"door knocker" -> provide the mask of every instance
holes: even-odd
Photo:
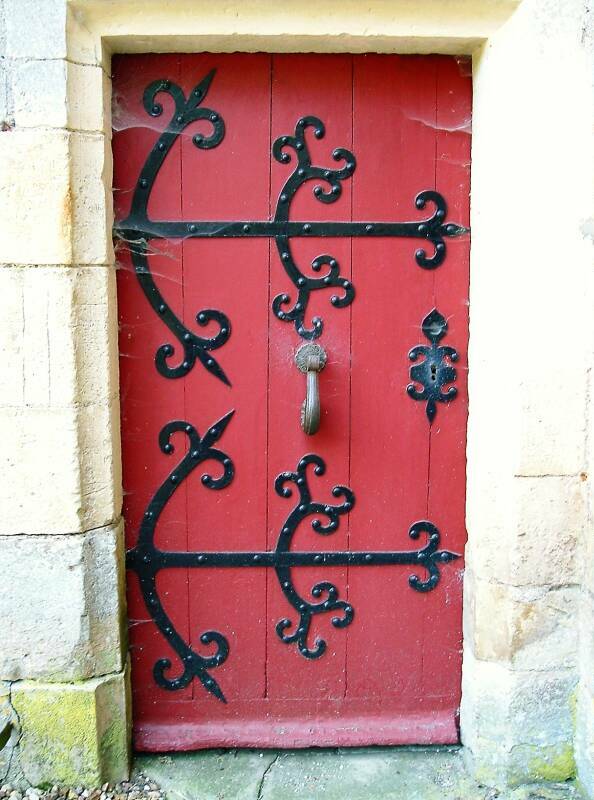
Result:
[[[326,351],[318,343],[306,343],[295,352],[295,362],[299,370],[306,375],[306,396],[301,408],[301,416],[300,420],[303,431],[308,435],[313,435],[318,431],[320,422],[320,402],[318,374],[325,366],[327,359]]]

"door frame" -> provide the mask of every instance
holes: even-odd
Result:
[[[70,0],[69,7],[68,58],[74,63],[102,67],[101,88],[96,80],[84,97],[107,140],[105,149],[83,146],[71,154],[73,174],[101,176],[105,202],[89,226],[89,213],[74,214],[73,242],[88,256],[85,263],[115,265],[111,239],[110,61],[112,53],[213,51],[437,53],[472,57],[474,94],[473,107],[469,385],[467,508],[467,568],[464,584],[465,601],[462,720],[462,741],[484,780],[493,782],[511,771],[530,778],[529,756],[512,758],[513,747],[542,743],[542,721],[535,717],[530,724],[540,735],[532,743],[526,724],[513,725],[512,703],[523,700],[528,690],[514,669],[514,638],[510,630],[514,598],[510,587],[555,584],[537,552],[512,552],[502,542],[513,548],[526,513],[544,522],[544,548],[553,547],[556,533],[537,510],[557,502],[564,490],[559,481],[580,472],[578,446],[569,433],[553,453],[546,443],[547,431],[560,429],[559,415],[571,413],[567,406],[551,411],[544,423],[534,420],[540,397],[564,382],[573,388],[583,354],[579,347],[570,349],[561,332],[574,322],[569,312],[560,313],[547,332],[547,339],[559,338],[556,378],[550,372],[551,353],[534,356],[530,364],[510,364],[503,380],[494,367],[520,347],[528,351],[540,341],[530,314],[522,314],[521,295],[536,295],[540,303],[558,309],[559,283],[543,279],[543,272],[573,258],[584,264],[581,236],[562,227],[548,229],[546,247],[525,233],[543,229],[541,202],[526,202],[540,192],[538,164],[554,165],[549,180],[546,217],[574,224],[580,210],[569,216],[565,204],[568,190],[575,198],[575,186],[553,163],[556,156],[563,158],[567,175],[587,174],[575,154],[569,154],[551,106],[581,114],[569,101],[582,98],[583,114],[588,114],[587,69],[581,76],[579,56],[560,68],[573,80],[567,101],[561,89],[551,91],[557,84],[559,66],[541,58],[541,33],[524,10],[531,0],[458,0],[446,3],[369,0],[363,16],[356,1],[306,0],[277,14],[270,2],[245,2],[235,16],[224,14],[215,2],[180,0],[173,8],[151,7],[137,0]],[[539,666],[554,682],[569,708],[551,723],[560,733],[551,737],[551,747],[565,748],[574,735],[568,699],[575,687],[575,677],[558,674],[556,662]],[[115,419],[95,458],[102,457],[121,484],[119,426]],[[112,342],[117,340],[114,281],[105,318]],[[121,485],[114,491],[114,519],[120,515]],[[67,90],[80,103],[81,85],[74,80]],[[117,348],[111,347],[110,375],[117,374]],[[567,392],[568,403],[587,395],[580,390]],[[587,208],[587,176],[579,202]],[[505,285],[517,286],[517,299],[505,292]],[[505,219],[522,219],[522,225],[501,225]],[[514,432],[514,448],[501,430]],[[515,324],[504,324],[511,312]],[[579,275],[569,288],[575,293]],[[550,36],[563,36],[554,28]]]

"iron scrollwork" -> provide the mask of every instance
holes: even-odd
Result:
[[[274,568],[283,594],[291,606],[299,615],[298,624],[285,617],[276,624],[276,632],[282,642],[288,644],[296,643],[299,654],[310,659],[320,658],[326,650],[326,643],[322,638],[308,645],[308,636],[312,618],[318,614],[334,612],[330,622],[336,629],[351,625],[355,612],[352,604],[339,598],[338,588],[328,581],[319,581],[311,589],[312,601],[301,596],[292,581],[292,568],[304,566],[371,566],[408,565],[426,570],[427,577],[422,579],[414,571],[409,577],[409,585],[418,592],[426,592],[436,588],[440,578],[439,565],[460,558],[456,553],[439,549],[440,533],[434,524],[425,520],[416,522],[409,528],[409,536],[415,541],[424,533],[427,537],[426,545],[415,550],[393,551],[292,551],[291,542],[299,525],[311,517],[311,528],[320,535],[328,536],[338,530],[340,517],[350,512],[355,504],[355,496],[349,487],[339,485],[332,488],[332,495],[343,502],[327,504],[313,500],[307,474],[308,467],[313,466],[313,474],[319,477],[325,473],[326,463],[317,454],[307,454],[300,459],[295,472],[283,472],[275,480],[275,491],[283,498],[291,498],[295,485],[298,497],[281,530],[274,551],[236,552],[199,551],[181,552],[159,550],[155,544],[155,529],[161,514],[179,485],[202,463],[211,459],[222,464],[223,474],[216,478],[205,472],[201,482],[208,489],[222,489],[231,483],[234,473],[233,463],[225,453],[213,447],[225,430],[234,412],[230,412],[218,421],[201,437],[191,424],[177,420],[166,424],[159,436],[160,449],[166,454],[173,453],[172,434],[183,432],[188,440],[187,452],[161,485],[149,503],[141,525],[137,544],[127,553],[127,566],[138,575],[141,591],[149,614],[180,660],[184,670],[176,677],[167,677],[172,665],[169,658],[159,659],[154,666],[153,673],[156,683],[163,688],[172,691],[184,688],[196,676],[206,690],[221,701],[226,702],[223,691],[209,672],[225,662],[229,654],[229,640],[219,631],[207,630],[199,638],[203,645],[216,645],[215,653],[206,656],[196,653],[177,631],[160,600],[156,580],[157,573],[162,569],[212,567]]]
[[[137,543],[127,554],[127,566],[138,574],[142,594],[151,617],[173,650],[177,653],[183,666],[183,673],[174,679],[166,676],[173,666],[169,658],[162,658],[154,664],[153,675],[157,685],[169,690],[181,689],[187,686],[194,676],[198,678],[207,691],[224,701],[224,696],[215,679],[211,677],[208,670],[220,665],[227,659],[229,648],[227,639],[219,632],[208,630],[201,634],[200,640],[203,645],[215,644],[216,650],[214,654],[203,656],[195,652],[177,631],[162,605],[156,585],[156,576],[166,563],[165,554],[156,547],[154,542],[156,525],[164,508],[182,482],[203,462],[213,460],[222,465],[224,471],[220,477],[214,478],[208,473],[202,474],[202,484],[208,489],[219,490],[229,485],[234,475],[233,461],[223,452],[213,447],[224,432],[233,415],[233,410],[213,424],[202,438],[191,424],[180,420],[171,421],[164,426],[159,435],[159,446],[163,453],[170,455],[175,451],[171,439],[174,433],[183,432],[189,442],[185,455],[161,485],[149,503],[141,524]]]
[[[283,165],[291,161],[290,149],[296,156],[296,165],[280,192],[273,220],[204,221],[157,221],[148,219],[147,204],[157,175],[174,142],[189,124],[203,119],[213,127],[210,135],[196,133],[191,140],[199,150],[210,150],[220,145],[225,135],[225,123],[220,113],[202,106],[215,75],[214,68],[203,78],[186,98],[180,87],[168,80],[154,80],[144,91],[143,102],[147,114],[158,118],[163,112],[163,107],[156,99],[160,93],[167,93],[173,98],[175,109],[170,121],[155,143],[140,173],[133,195],[130,215],[115,226],[114,234],[129,245],[135,270],[142,288],[151,305],[177,339],[183,351],[183,359],[173,367],[169,362],[176,352],[172,344],[159,347],[156,358],[157,369],[165,377],[178,378],[188,374],[197,359],[213,375],[229,385],[229,379],[211,354],[228,340],[231,328],[228,318],[220,311],[208,308],[197,313],[196,320],[201,327],[216,321],[219,330],[214,337],[201,337],[186,327],[163,298],[151,274],[148,255],[150,241],[156,239],[274,237],[284,270],[298,293],[293,305],[287,292],[273,299],[273,312],[279,320],[293,323],[302,338],[311,340],[320,337],[323,329],[323,320],[315,317],[308,328],[305,320],[310,292],[330,288],[340,289],[329,300],[337,309],[347,306],[353,301],[355,290],[351,282],[341,275],[338,261],[328,254],[320,254],[312,262],[312,271],[326,274],[314,277],[306,276],[295,263],[289,241],[295,237],[403,237],[423,240],[434,248],[430,255],[423,246],[415,251],[416,264],[425,269],[434,269],[442,263],[446,254],[445,239],[467,233],[468,229],[456,223],[446,222],[447,208],[444,196],[433,190],[423,190],[415,198],[416,209],[423,210],[430,202],[434,208],[429,218],[407,222],[345,221],[336,222],[290,221],[289,215],[292,199],[305,182],[316,181],[312,193],[322,203],[334,203],[341,197],[343,181],[351,177],[356,167],[355,155],[343,148],[334,149],[332,159],[344,165],[331,169],[312,165],[305,134],[308,128],[313,128],[313,135],[320,140],[325,134],[324,123],[315,116],[303,116],[297,122],[294,135],[277,137],[272,148],[273,157]]]
[[[421,356],[425,356],[423,362],[410,366],[410,377],[413,382],[407,386],[407,392],[412,399],[420,401],[427,401],[426,412],[430,425],[435,417],[437,409],[436,402],[449,403],[457,396],[457,388],[450,385],[444,393],[443,389],[444,385],[454,382],[457,376],[456,370],[446,359],[456,363],[459,357],[457,350],[450,346],[439,345],[439,341],[446,335],[448,327],[447,321],[435,307],[422,321],[422,330],[430,345],[418,345],[409,350],[409,359],[414,362]],[[420,384],[422,389],[418,389],[415,384]]]

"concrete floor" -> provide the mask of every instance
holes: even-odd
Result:
[[[531,786],[500,793],[477,784],[471,779],[464,768],[460,751],[456,748],[377,748],[295,751],[221,750],[161,755],[138,755],[135,764],[136,769],[161,786],[169,800],[576,800],[581,797],[572,783]]]

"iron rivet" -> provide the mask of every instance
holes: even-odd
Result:
[[[216,113],[212,113],[210,116],[210,120],[213,122],[214,122],[218,121],[219,117],[220,116]]]
[[[184,334],[183,339],[187,342],[191,340],[191,334],[188,332]]]
[[[303,307],[301,303],[296,303],[295,308],[296,311],[301,311]]]
[[[324,177],[328,178],[332,175],[331,174],[330,170],[325,170],[324,173]]]
[[[246,234],[247,233],[250,231],[250,226],[249,224],[245,224],[244,226],[243,224],[243,230]]]
[[[165,150],[165,144],[162,142],[161,141],[158,145],[158,149],[161,151]]]
[[[318,196],[322,193],[322,187],[318,185],[314,189],[314,193],[317,197]]]
[[[331,298],[331,304],[335,306],[338,304],[339,300],[338,296],[334,295]]]
[[[155,103],[152,107],[151,112],[152,110],[152,114],[157,115],[160,113],[160,106],[156,104]]]
[[[297,142],[295,146],[297,150],[302,150],[303,148],[303,143],[301,142]]]
[[[207,320],[207,316],[204,312],[200,312],[198,316],[198,321],[202,323],[206,322]]]
[[[337,266],[337,262],[336,259],[332,259],[329,261],[329,265],[333,268]]]
[[[177,115],[176,120],[180,125],[183,121],[183,115],[179,114],[181,115]]]
[[[326,276],[323,280],[324,284],[329,285],[332,283],[332,279],[330,276]]]
[[[365,560],[367,561],[371,561],[372,559],[372,555],[368,554],[365,555]]]
[[[204,486],[210,482],[210,479],[208,475],[205,474],[201,476],[201,481]]]
[[[322,556],[318,555],[314,556],[314,561],[319,563],[320,562],[322,561]]]
[[[304,286],[306,283],[306,279],[302,277],[297,280],[297,285],[300,286]]]
[[[282,583],[283,587],[284,588],[290,588],[290,582],[286,581]]]
[[[337,195],[339,194],[341,190],[339,185],[334,185],[331,190],[333,195]]]
[[[256,554],[256,555],[253,556],[253,561],[256,562],[260,561],[260,556]]]
[[[286,194],[281,194],[280,197],[280,201],[283,203],[287,201],[287,199],[288,199]]]
[[[149,554],[145,554],[142,559],[144,563],[150,563],[151,559],[151,557]]]
[[[192,233],[196,232],[197,228],[195,224],[190,224],[189,227],[189,231]]]
[[[158,309],[160,313],[164,313],[166,311],[166,307],[164,304],[160,304],[158,308]]]
[[[178,476],[174,474],[170,476],[170,479],[171,483],[177,483],[178,479]]]
[[[185,430],[187,433],[191,433],[192,429],[192,426],[190,425],[186,425],[185,428]]]
[[[297,171],[297,175],[301,177],[304,175],[305,175],[305,171],[303,168],[299,168]]]
[[[188,368],[189,370],[190,365],[188,361],[184,361],[182,364],[183,369],[187,370]]]
[[[368,233],[373,231],[373,225],[369,224],[365,226],[365,229]]]
[[[210,358],[208,358],[206,364],[207,362],[207,366],[212,367],[214,364],[214,360]]]
[[[172,444],[169,443],[164,446],[164,452],[168,454],[174,451],[172,450],[174,449]]]
[[[191,452],[191,457],[194,459],[198,459],[200,456],[200,452],[197,450],[195,450]]]
[[[305,225],[304,223],[303,230],[304,232],[308,232],[311,231],[311,224],[307,223]]]
[[[148,182],[147,179],[144,178],[140,180],[140,183],[141,187],[145,188],[148,186]]]

